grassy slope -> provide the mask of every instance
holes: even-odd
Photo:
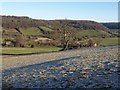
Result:
[[[118,41],[119,39],[120,41],[120,38],[103,38],[105,39],[101,39],[100,45],[106,45],[104,46],[111,45],[115,45],[120,44]]]
[[[14,29],[4,29],[1,31],[5,31],[5,34],[14,35],[15,35],[17,31]]]
[[[111,32],[115,34],[119,34],[120,30],[119,32],[119,29],[111,29]]]
[[[10,39],[11,36],[13,39],[16,34],[17,36],[17,31],[14,29],[5,29],[3,28],[2,32],[5,31],[3,35],[2,36],[3,41],[5,39]],[[4,34],[5,34],[5,35],[4,36]]]
[[[32,53],[45,52],[49,52],[58,51],[62,48],[54,47],[47,46],[49,47],[47,47],[46,45],[46,47],[32,48],[16,48],[18,47],[12,48],[13,47],[9,48],[2,48],[2,53],[5,54],[25,54]]]
[[[20,28],[20,30],[25,36],[36,35],[41,35],[42,33],[42,31],[41,33],[39,29],[35,27],[30,27],[32,28],[23,29],[25,28]],[[15,35],[17,31],[14,29],[7,29],[9,30],[4,29],[2,30],[5,30],[5,33],[11,35]],[[39,27],[41,28],[45,31],[53,31],[53,30],[47,27],[43,26]]]
[[[39,27],[45,31],[53,31],[53,30],[45,26],[41,26]]]
[[[110,36],[110,34],[106,32],[102,31],[92,30],[80,30],[78,33],[78,35],[83,36],[96,36],[94,37],[102,35],[109,36]],[[35,27],[30,27],[32,28],[23,29],[25,28],[20,28],[20,30],[25,36],[36,35],[42,35],[42,31],[41,33],[39,29]],[[15,35],[16,34],[16,30],[14,29],[8,29],[10,30],[5,30],[7,34],[11,35]],[[49,28],[44,26],[41,26],[39,27],[45,31],[53,31],[53,30]]]
[[[35,27],[30,27],[32,28],[24,29],[22,28],[20,29],[23,34],[27,36],[34,35],[42,35],[42,31],[41,33],[39,29]],[[45,31],[53,31],[53,30],[49,28],[44,26],[41,26],[39,27]]]
[[[114,32],[119,31],[119,29],[110,29],[110,31]]]
[[[34,35],[41,35],[42,34],[39,30],[39,29],[35,27],[30,27],[32,28],[26,28],[28,29],[21,28],[20,30],[23,34],[27,36]]]
[[[95,37],[102,35],[108,36],[112,35],[108,33],[103,31],[91,30],[81,30],[81,32],[80,30],[78,34],[81,36],[97,36]]]
[[[99,44],[99,46],[103,46],[112,45],[116,45],[120,44],[118,41],[119,40],[120,40],[120,38],[118,39],[119,38],[92,38],[95,44],[96,43],[98,42]],[[80,41],[82,44],[86,44],[87,43],[89,39],[87,39]]]

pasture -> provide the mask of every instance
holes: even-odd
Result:
[[[2,54],[15,54],[13,55],[18,54],[26,54],[39,53],[44,53],[45,51],[45,53],[49,52],[53,52],[61,50],[61,48],[57,47],[43,46],[39,47],[31,48],[29,48],[14,47],[10,47],[0,48],[1,51],[2,49]]]

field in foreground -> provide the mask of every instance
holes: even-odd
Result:
[[[58,51],[62,48],[56,47],[52,47],[48,46],[44,47],[46,46],[42,47],[44,46],[40,47],[32,48],[24,48],[16,47],[14,48],[10,47],[2,48],[2,54],[15,54],[13,55],[18,54],[28,54],[37,53],[50,52]]]
[[[119,75],[120,75],[118,63],[118,46],[108,46],[110,47],[106,47],[92,48],[84,49],[68,51],[59,52],[55,53],[51,53],[39,55],[32,55],[16,57],[12,57],[3,59],[3,85],[4,88],[32,88],[30,89],[37,88],[109,88],[120,88],[120,84],[118,80]],[[48,59],[49,62],[45,62],[44,60]],[[22,60],[26,58],[26,59],[22,64]],[[20,57],[21,59],[21,64],[19,61]],[[8,63],[12,61],[15,62],[13,63]],[[26,66],[24,63],[29,63],[29,65],[26,64]],[[7,63],[11,64],[12,65],[7,65]],[[36,64],[33,64],[33,62],[36,62]],[[17,65],[16,68],[13,66]],[[6,64],[6,70],[5,68],[4,64],[5,66]],[[5,61],[7,62],[5,65]]]

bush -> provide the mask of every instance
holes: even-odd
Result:
[[[34,48],[34,45],[31,45],[31,48]]]
[[[16,40],[15,47],[25,47],[26,41],[25,37],[21,34],[19,35],[17,35]]]
[[[88,42],[88,46],[90,47],[94,46],[94,41],[91,39],[89,39]]]

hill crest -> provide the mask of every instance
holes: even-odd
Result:
[[[1,16],[2,18],[2,27],[5,28],[13,29],[16,28],[28,28],[33,27],[46,26],[51,28],[55,30],[60,28],[60,27],[66,23],[68,23],[68,25],[81,30],[102,30],[108,32],[109,30],[108,28],[103,25],[99,23],[94,21],[84,20],[66,20],[68,19],[62,20],[64,19],[58,20],[47,20],[33,19],[29,17],[24,16],[20,17],[16,16]]]

